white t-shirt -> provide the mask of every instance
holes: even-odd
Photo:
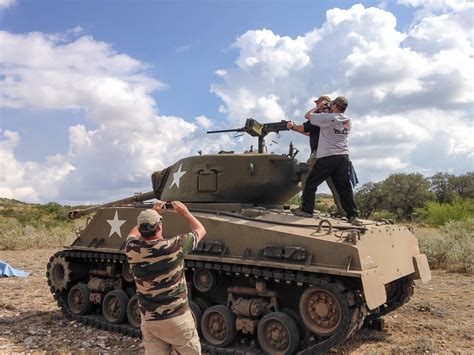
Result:
[[[335,155],[349,154],[347,141],[349,133],[351,129],[351,119],[340,113],[315,113],[311,115],[310,121],[312,124],[320,127],[320,131],[319,140],[316,158],[320,158]]]

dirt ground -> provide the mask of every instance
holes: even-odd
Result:
[[[0,278],[0,353],[34,352],[117,353],[142,353],[143,349],[139,340],[125,336],[112,334],[66,320],[55,303],[46,282],[45,270],[48,259],[57,250],[31,250],[27,251],[0,251],[0,260],[7,262],[13,267],[22,269],[32,273],[28,278]],[[474,352],[474,275],[467,275],[436,270],[430,283],[426,285],[419,284],[411,301],[400,309],[385,317],[385,328],[381,331],[364,329],[347,342],[330,351],[340,353],[432,353],[443,352],[470,353]]]

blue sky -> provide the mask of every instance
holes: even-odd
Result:
[[[224,136],[210,138],[204,134],[207,128],[237,127],[250,115],[265,123],[285,119],[299,120],[310,107],[311,98],[320,94],[347,95],[350,103],[348,114],[354,117],[354,132],[351,138],[351,154],[362,182],[379,180],[393,173],[419,171],[427,176],[439,170],[458,174],[473,170],[472,119],[473,73],[459,68],[473,65],[472,5],[464,1],[444,0],[426,2],[418,0],[388,1],[28,1],[0,0],[0,79],[4,87],[0,91],[0,196],[39,202],[54,200],[73,203],[102,201],[147,189],[150,173],[199,150],[209,153],[230,147],[237,151],[247,149],[250,141]],[[303,161],[307,154],[307,139],[287,133],[270,149],[285,152],[290,140],[297,144]],[[71,192],[71,184],[81,191]]]

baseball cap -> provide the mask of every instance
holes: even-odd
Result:
[[[318,103],[324,100],[328,101],[329,103],[331,100],[329,96],[322,95],[324,96],[320,96],[317,100],[314,100],[315,103]]]
[[[339,106],[345,109],[348,105],[348,101],[344,96],[340,96],[333,100],[334,104],[335,103]]]
[[[139,215],[137,219],[137,225],[139,226],[143,224],[155,225],[161,222],[162,218],[162,216],[152,209],[149,209],[142,211]]]

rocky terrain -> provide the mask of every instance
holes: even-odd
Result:
[[[8,263],[13,267],[22,269],[32,273],[28,278],[0,278],[0,353],[32,352],[117,353],[139,353],[143,352],[140,340],[125,336],[113,334],[82,325],[64,318],[53,299],[46,282],[45,270],[48,259],[56,250],[41,249],[22,251],[0,251],[0,259]],[[330,351],[341,353],[434,353],[443,352],[470,353],[474,351],[474,278],[472,274],[449,273],[445,271],[436,270],[430,283],[426,285],[418,284],[413,298],[407,305],[385,317],[385,329],[380,331],[364,329],[346,343]]]

